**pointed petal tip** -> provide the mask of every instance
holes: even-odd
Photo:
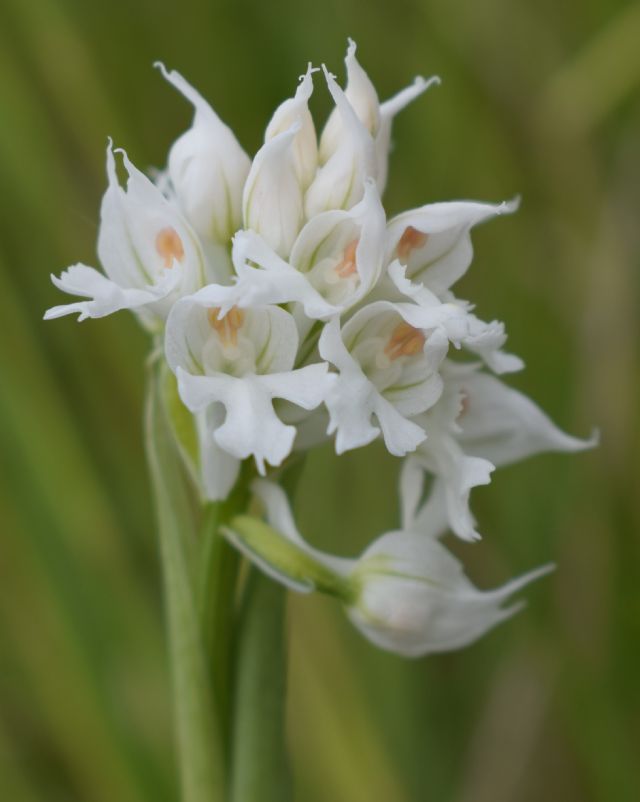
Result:
[[[577,452],[589,450],[600,446],[600,429],[594,428],[589,437],[583,439],[575,437],[558,430],[562,438],[563,446],[557,441],[555,450],[569,452]]]
[[[335,84],[336,80],[336,76],[328,70],[327,66],[323,63],[321,66],[321,70],[322,70],[326,80],[327,80],[327,83],[331,85],[331,83]]]
[[[498,207],[497,212],[499,214],[508,214],[515,213],[519,208],[521,204],[521,195],[517,194],[512,199],[507,201],[503,201]]]
[[[496,598],[501,598],[505,600],[510,596],[518,592],[531,583],[555,571],[558,566],[554,563],[547,563],[507,582],[507,583],[493,591],[488,591],[491,595],[495,594]]]
[[[598,447],[600,445],[601,437],[601,432],[596,426],[592,431],[590,436],[585,440],[583,441],[584,445],[583,448],[585,450]]]
[[[419,75],[414,78],[413,84],[415,88],[424,91],[433,86],[439,86],[442,84],[442,80],[439,75],[434,75],[428,78]]]

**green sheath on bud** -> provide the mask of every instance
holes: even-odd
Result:
[[[233,518],[228,526],[222,529],[223,534],[252,561],[260,566],[265,572],[299,592],[311,592],[315,590],[336,597],[346,604],[351,604],[354,595],[352,585],[347,577],[335,571],[295,542],[261,520],[247,515],[240,515]]]

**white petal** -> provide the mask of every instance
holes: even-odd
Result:
[[[424,470],[420,464],[415,458],[407,457],[403,462],[401,470],[399,483],[400,489],[401,523],[404,530],[411,530],[417,515],[424,488]]]
[[[293,302],[301,303],[308,318],[325,319],[340,312],[340,308],[327,302],[311,284],[308,278],[278,256],[260,236],[250,231],[240,231],[234,237],[233,260],[238,276],[238,280],[232,291],[233,303],[243,307],[260,304],[277,304]],[[254,267],[248,262],[255,263],[259,267]]]
[[[356,570],[364,587],[360,600],[349,610],[351,619],[366,636],[380,647],[407,656],[415,656],[461,648],[476,640],[498,623],[513,615],[521,606],[501,607],[511,595],[550,570],[549,566],[542,567],[487,593],[476,589],[464,574],[461,564],[438,541],[410,532],[391,532],[378,539],[360,558]]]
[[[203,411],[211,404],[218,401],[226,405],[225,399],[233,382],[237,381],[233,377],[219,374],[217,376],[193,375],[179,366],[176,370],[179,393],[184,404],[191,412],[196,413]]]
[[[396,382],[385,387],[381,392],[385,399],[391,402],[402,416],[412,416],[425,411],[437,402],[442,392],[442,381],[437,373],[448,349],[448,339],[444,324],[462,312],[453,305],[440,304],[432,309],[424,309],[414,304],[393,303],[386,301],[377,301],[361,308],[344,326],[342,336],[350,349],[354,343],[365,341],[369,335],[376,335],[376,329],[390,319],[403,320],[416,329],[423,330],[424,344],[421,355],[404,367]]]
[[[336,451],[339,455],[345,451],[360,447],[372,442],[381,430],[388,450],[394,455],[401,456],[414,449],[425,437],[424,431],[416,424],[406,419],[379,393],[374,385],[364,374],[345,346],[341,335],[338,320],[334,319],[325,326],[319,340],[319,351],[322,357],[337,367],[340,372],[328,394],[325,401],[330,417],[329,434],[336,432]],[[371,424],[371,420],[374,414],[380,425],[380,430]]]
[[[340,454],[346,451],[363,446],[373,441],[381,431],[372,425],[370,420],[373,412],[376,391],[345,347],[340,332],[339,321],[335,319],[324,327],[319,342],[319,351],[322,358],[334,364],[340,372],[325,401],[330,417],[329,434],[336,432],[336,452]]]
[[[500,350],[507,340],[504,324],[498,321],[487,323],[480,320],[474,315],[468,314],[466,320],[469,329],[462,341],[463,346],[468,350],[480,356],[490,369],[499,374],[520,371],[524,366],[523,361],[515,355]]]
[[[394,406],[381,395],[377,394],[374,403],[374,411],[380,425],[385,444],[390,453],[395,456],[402,457],[416,449],[426,438],[426,434],[420,426],[404,417]]]
[[[123,309],[135,309],[162,300],[174,291],[181,278],[180,268],[169,271],[159,283],[141,288],[122,288],[93,268],[80,264],[76,264],[63,271],[59,278],[51,276],[52,281],[56,287],[67,293],[91,299],[53,307],[45,312],[44,320],[56,318],[64,315],[78,313],[80,321],[89,318],[99,318]]]
[[[169,154],[169,173],[181,207],[196,232],[206,240],[225,245],[241,224],[241,204],[243,187],[250,168],[250,160],[229,127],[223,123],[205,99],[176,71],[168,72],[162,64],[156,63],[163,75],[195,108],[193,126],[175,142]]]
[[[321,292],[334,292],[343,285],[347,287],[346,295],[339,300],[339,306],[343,311],[353,306],[369,293],[378,280],[382,271],[385,230],[385,214],[373,180],[365,179],[364,198],[350,210],[333,210],[314,215],[303,228],[292,249],[290,262],[298,270],[307,274]],[[334,286],[330,285],[324,271],[319,275],[317,270],[333,260],[338,265],[346,250],[356,242],[355,255],[356,282],[349,281],[341,282],[338,275],[334,273]]]
[[[226,416],[223,423],[214,431],[214,437],[218,445],[228,453],[240,459],[254,455],[259,471],[264,474],[265,462],[278,466],[290,452],[295,434],[295,428],[282,423],[274,412],[272,398],[283,398],[308,409],[313,408],[323,401],[329,384],[326,365],[313,365],[299,370],[277,374],[258,375],[252,374],[238,378],[219,373],[212,376],[195,376],[178,367],[177,373],[180,396],[187,407],[193,412],[201,411],[214,402],[221,402],[226,409]]]
[[[388,263],[398,256],[407,263],[407,273],[410,277],[420,281],[436,295],[442,294],[464,275],[472,259],[472,248],[469,230],[475,225],[494,216],[515,211],[518,205],[517,201],[497,205],[467,202],[436,203],[403,213],[390,221],[387,228],[387,245],[386,258]],[[402,239],[409,228],[426,235],[426,240],[409,248],[410,242],[403,250]],[[399,247],[402,252],[398,254]]]
[[[210,334],[210,326],[205,314],[198,314],[191,296],[175,303],[169,315],[165,330],[164,350],[168,365],[175,374],[179,367],[192,374],[202,374],[204,370],[202,362],[202,348]]]
[[[380,111],[378,98],[375,88],[356,58],[356,44],[350,38],[345,62],[347,73],[347,84],[344,94],[358,118],[371,135],[375,136],[378,130],[380,121]],[[320,147],[320,157],[323,164],[340,148],[342,139],[345,135],[345,123],[338,108],[334,108],[322,132]]]
[[[312,72],[316,72],[309,63],[306,74],[302,77],[294,97],[286,100],[278,107],[266,129],[265,142],[290,128],[292,124],[298,122],[300,127],[293,144],[294,163],[299,182],[304,190],[308,187],[316,173],[318,158],[317,138],[314,123],[308,107],[308,102],[313,90]]]
[[[245,377],[235,382],[226,398],[227,417],[224,424],[215,433],[216,441],[227,451],[242,459],[254,455],[259,472],[265,474],[265,462],[275,466],[279,466],[290,453],[295,435],[295,427],[282,424],[273,409],[272,401],[273,397],[268,388],[264,387],[257,377]]]
[[[438,540],[450,530],[449,515],[446,497],[441,483],[434,481],[427,498],[417,513],[412,527],[413,531],[418,532],[423,536]],[[408,459],[413,460],[413,456]]]
[[[243,213],[244,227],[253,230],[262,236],[278,255],[285,258],[289,255],[292,246],[304,221],[303,202],[303,191],[297,174],[295,157],[294,144],[301,127],[300,122],[295,122],[289,128],[266,142],[255,156],[244,190],[243,199]]]
[[[362,199],[364,192],[364,182],[367,177],[375,177],[375,148],[373,139],[365,127],[358,118],[353,108],[331,75],[323,68],[326,80],[343,123],[344,132],[337,150],[319,170],[305,197],[305,211],[308,218],[330,209],[349,209]]]
[[[402,264],[399,260],[395,259],[388,267],[387,272],[393,283],[400,293],[410,298],[417,304],[425,308],[436,308],[440,306],[442,302],[434,292],[427,288],[424,284],[417,282],[413,282],[406,276],[407,266]]]
[[[494,467],[492,463],[483,458],[466,455],[451,435],[431,430],[427,423],[426,427],[428,438],[415,455],[420,459],[427,470],[435,475],[431,492],[433,495],[442,494],[449,525],[452,531],[462,539],[471,541],[479,539],[480,535],[476,530],[476,523],[469,506],[470,491],[473,487],[488,484]]]
[[[265,473],[265,462],[278,466],[289,453],[295,436],[295,427],[285,425],[277,418],[272,405],[272,395],[266,387],[262,386],[256,375],[237,378],[221,374],[214,376],[192,376],[179,367],[177,372],[179,389],[182,400],[191,411],[196,412],[215,402],[221,402],[226,410],[225,420],[213,433],[216,443],[228,453],[239,459],[246,459],[253,454],[260,472]]]
[[[193,374],[217,372],[219,368],[214,365],[207,368],[205,364],[204,353],[211,339],[217,336],[212,329],[210,317],[211,307],[217,307],[210,294],[219,289],[217,285],[213,285],[177,302],[172,309],[167,322],[165,334],[165,354],[170,367],[175,373],[179,366]],[[298,347],[298,336],[295,321],[289,313],[276,306],[260,306],[247,309],[239,332],[240,346],[244,339],[255,364],[250,368],[244,368],[241,372],[254,371],[261,374],[288,371],[293,367]],[[225,316],[222,312],[218,312],[218,320]]]
[[[451,528],[453,532],[463,539],[468,540],[480,539],[480,535],[475,528],[476,522],[470,510],[469,503],[470,491],[475,487],[490,483],[494,465],[484,458],[463,456],[452,466],[453,470],[445,482],[445,495]]]
[[[484,635],[498,624],[509,619],[523,608],[524,602],[518,602],[507,607],[501,606],[515,593],[530,583],[552,571],[555,566],[547,565],[531,571],[492,591],[481,591],[476,589],[471,593],[462,592],[441,608],[437,621],[433,621],[430,629],[428,646],[419,653],[424,654],[455,650],[471,644]]]
[[[222,422],[224,418],[224,411],[222,405],[213,404],[195,416],[197,424],[200,454],[200,470],[204,495],[208,500],[215,501],[226,499],[234,485],[238,476],[240,468],[240,461],[221,448],[214,439],[213,432]]]
[[[538,406],[523,394],[509,387],[494,377],[479,373],[460,380],[459,384],[466,397],[465,410],[459,421],[461,432],[459,438],[464,449],[470,454],[486,457],[499,466],[509,464],[544,451],[559,451],[574,452],[593,447],[597,444],[597,436],[584,440],[563,433]]]
[[[328,365],[324,363],[316,363],[291,371],[266,374],[258,377],[260,384],[268,390],[272,397],[284,399],[289,401],[306,410],[314,409],[323,402],[334,383],[336,376],[328,373]]]
[[[107,151],[107,171],[109,184],[101,205],[101,220],[98,239],[98,256],[108,277],[122,288],[147,288],[151,285],[167,284],[166,274],[180,268],[180,282],[174,296],[154,308],[153,312],[161,318],[165,318],[175,297],[194,291],[204,283],[205,275],[204,257],[196,235],[179,213],[152,182],[132,164],[123,150],[118,149],[128,176],[126,191],[119,185],[113,149],[110,142]]]

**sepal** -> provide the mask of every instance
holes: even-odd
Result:
[[[173,145],[169,154],[168,171],[172,186],[185,215],[197,233],[205,240],[221,245],[227,245],[233,233],[240,227],[242,190],[250,168],[250,160],[231,130],[218,116],[206,100],[175,70],[169,71],[159,61],[156,65],[166,80],[170,83],[193,105],[195,112],[192,127],[179,137]]]
[[[298,175],[295,146],[302,127],[300,120],[295,120],[288,128],[267,141],[255,156],[243,191],[243,218],[244,228],[252,230],[261,236],[280,257],[287,258],[304,221],[303,190]]]
[[[303,593],[318,591],[332,595],[346,603],[350,600],[350,586],[341,573],[334,570],[303,542],[298,542],[259,519],[243,514],[232,519],[228,526],[222,527],[222,533],[241,552],[269,576],[292,590]]]

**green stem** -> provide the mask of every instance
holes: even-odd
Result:
[[[203,534],[199,591],[199,608],[203,642],[212,677],[214,700],[224,744],[228,746],[230,731],[231,699],[232,648],[235,610],[235,594],[239,565],[239,555],[219,534],[219,527],[225,516],[221,514],[220,504],[216,504],[210,512]]]
[[[214,712],[213,697],[195,590],[196,584],[189,564],[187,537],[193,520],[179,459],[161,398],[160,382],[157,375],[152,375],[149,383],[146,422],[147,451],[157,510],[168,626],[168,633],[182,793],[182,802],[224,802],[224,765],[220,734]]]
[[[254,569],[249,577],[245,598],[237,651],[235,707],[234,711],[233,760],[231,780],[231,802],[287,802],[292,798],[291,785],[285,746],[285,719],[286,659],[284,624],[286,593],[283,588]]]
[[[255,570],[251,570],[246,586],[236,644],[235,684],[232,739],[231,802],[290,802],[292,793],[285,739],[286,690],[287,668],[285,625],[286,592],[279,584]],[[280,483],[292,499],[304,466],[304,458],[297,458],[280,475]]]

